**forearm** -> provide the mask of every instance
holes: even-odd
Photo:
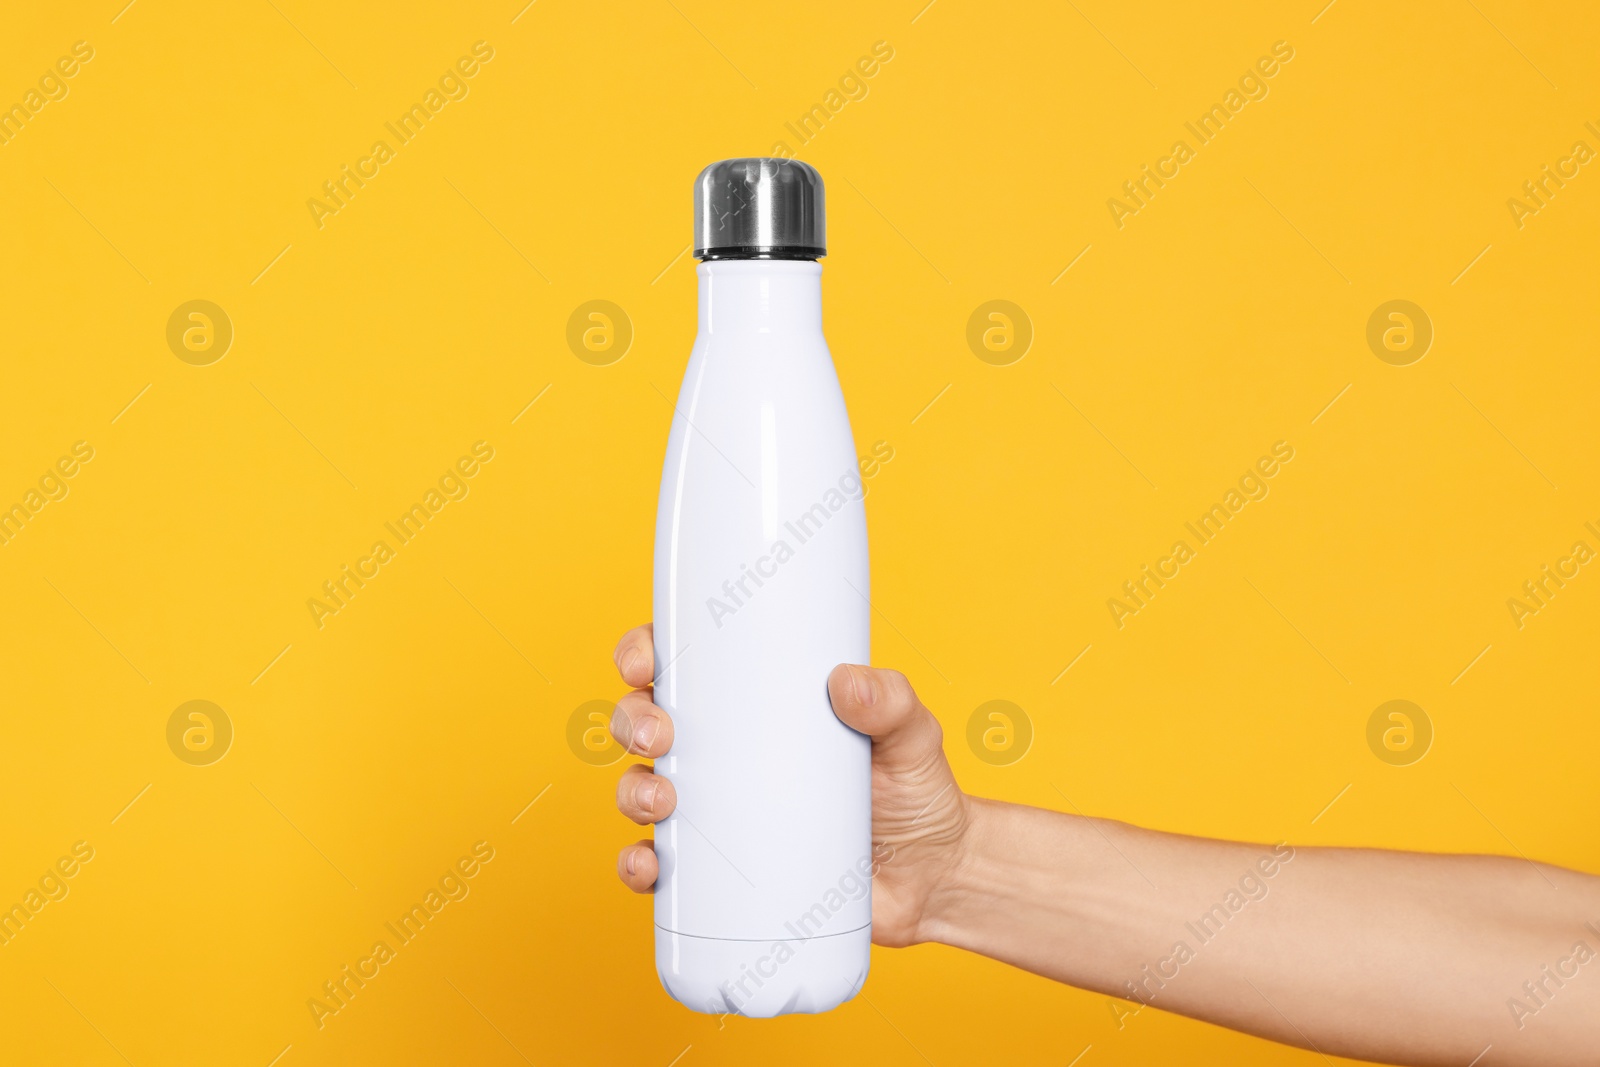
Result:
[[[1326,1053],[1404,1063],[1465,1065],[1493,1045],[1480,1064],[1594,1062],[1600,1034],[1600,879],[1518,859],[1241,844],[1168,834],[1017,805],[970,799],[972,823],[953,873],[922,922],[925,937],[981,953],[1058,980],[1128,1000],[1124,1012],[1146,1004]]]

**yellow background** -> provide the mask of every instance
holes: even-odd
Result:
[[[436,4],[365,10],[294,0],[108,2],[10,9],[0,39],[0,103],[18,100],[79,39],[96,55],[0,154],[0,503],[10,505],[79,439],[96,455],[0,554],[0,648],[5,649],[0,902],[16,901],[79,839],[97,854],[0,954],[0,1042],[6,1063],[175,1064],[874,1062],[1312,1063],[1305,1054],[1150,1010],[1118,1027],[1105,1000],[939,946],[877,951],[865,995],[827,1016],[725,1021],[686,1012],[661,992],[652,967],[649,904],[616,884],[615,850],[640,835],[611,810],[617,766],[588,766],[566,744],[573,709],[620,693],[609,652],[622,630],[648,617],[654,500],[670,413],[695,326],[689,183],[713,159],[768,152],[881,39],[895,54],[801,152],[828,181],[827,327],[861,451],[887,440],[896,455],[869,484],[877,663],[903,668],[941,718],[957,775],[970,792],[1212,836],[1515,854],[1600,869],[1594,653],[1600,581],[1591,564],[1519,631],[1505,603],[1600,521],[1595,330],[1600,179],[1592,163],[1519,230],[1505,203],[1600,123],[1600,20],[1588,5],[1441,2],[1211,5],[837,3],[780,9],[705,0]],[[1105,603],[1279,439],[1297,454],[1223,534],[1120,630]],[[497,850],[470,888],[320,1031],[305,1004],[480,839]],[[320,630],[305,605],[479,439],[496,449],[470,488]],[[1105,205],[1281,39],[1296,51],[1269,87],[1121,230]],[[469,87],[320,230],[306,205],[480,39],[495,50]],[[1368,315],[1395,297],[1425,308],[1437,336],[1420,363],[1388,366],[1365,343]],[[1391,698],[1417,702],[1437,734],[1420,763],[1390,767],[1366,747],[1367,717]],[[991,767],[965,746],[967,716],[993,698],[1025,708],[1036,736],[1021,762]],[[991,298],[1024,307],[1036,338],[1019,363],[991,367],[966,347],[967,317]],[[190,767],[166,746],[167,717],[193,698],[222,706],[237,734],[221,762]],[[598,368],[568,350],[567,317],[591,298],[625,307],[636,335],[624,359]],[[219,363],[191,367],[166,346],[167,318],[191,298],[224,307],[236,337]]]

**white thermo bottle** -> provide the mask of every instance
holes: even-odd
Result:
[[[694,255],[698,258],[698,331],[675,406],[661,484],[654,556],[655,701],[673,717],[675,739],[654,768],[677,789],[677,810],[654,831],[659,870],[654,905],[658,975],[670,995],[693,1010],[759,1017],[830,1010],[859,992],[869,968],[872,874],[870,740],[833,716],[825,682],[836,664],[869,660],[868,556],[862,480],[841,389],[822,332],[820,257],[825,254],[823,184],[814,168],[796,161],[747,157],[714,163],[696,179]]]

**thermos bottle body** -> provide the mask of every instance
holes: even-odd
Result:
[[[864,489],[840,386],[822,333],[823,186],[814,169],[794,161],[743,158],[711,165],[696,182],[699,329],[675,407],[661,486],[654,558],[655,701],[674,719],[674,743],[654,768],[676,787],[677,809],[655,829],[659,872],[654,901],[658,974],[669,994],[695,1011],[759,1016],[827,1010],[852,997],[865,981],[869,963],[872,859],[869,739],[841,724],[832,713],[825,682],[834,665],[869,660],[869,594]]]

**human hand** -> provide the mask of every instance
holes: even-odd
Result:
[[[957,785],[942,749],[942,730],[936,718],[919,701],[906,677],[897,671],[841,663],[830,674],[827,685],[834,714],[849,727],[872,737],[872,791],[875,870],[872,901],[873,942],[898,947],[925,940],[925,921],[937,911],[942,886],[947,889],[960,862],[972,816],[968,799]],[[673,728],[669,715],[653,703],[653,627],[648,624],[627,632],[613,655],[624,682],[636,688],[619,701],[610,725],[611,734],[629,753],[651,759],[664,755],[672,746]],[[627,768],[618,783],[617,807],[636,824],[651,825],[669,816],[678,802],[672,783],[641,763]],[[622,848],[618,858],[618,878],[637,893],[651,890],[660,872],[652,841],[646,839]]]

